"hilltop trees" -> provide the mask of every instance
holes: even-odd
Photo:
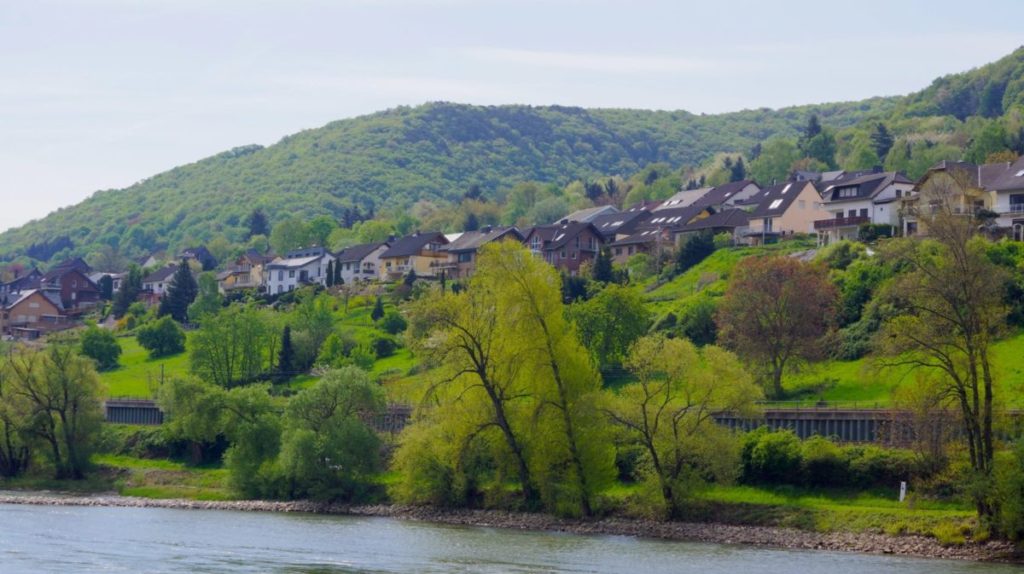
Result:
[[[824,349],[824,337],[833,326],[837,294],[822,266],[803,263],[791,257],[760,257],[746,259],[737,267],[730,285],[718,308],[719,337],[726,345],[736,351],[756,371],[760,371],[768,396],[777,399],[783,396],[782,378],[793,361],[807,360],[820,356]]]

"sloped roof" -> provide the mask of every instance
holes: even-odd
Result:
[[[662,228],[655,228],[657,227],[639,230],[628,236],[611,244],[612,247],[650,243],[658,241],[661,238]]]
[[[597,231],[605,240],[614,239],[615,235],[619,233],[630,233],[640,224],[651,216],[651,212],[644,209],[633,209],[626,211],[598,216],[591,222]]]
[[[523,234],[514,226],[499,226],[495,227],[487,226],[478,230],[465,232],[446,246],[445,250],[453,253],[462,252],[475,251],[485,244],[509,235],[513,235],[518,241],[522,241],[524,238]]]
[[[664,209],[657,210],[651,213],[651,216],[638,225],[636,230],[638,231],[656,228],[672,228],[684,226],[692,221],[704,211],[709,210],[707,207],[699,205],[688,205],[690,206]]]
[[[36,293],[40,294],[48,301],[55,306],[58,310],[63,311],[64,309],[59,292],[51,290],[39,289],[30,289],[32,290],[21,292],[15,299],[10,299],[6,307],[6,308],[10,309]]]
[[[693,205],[708,206],[715,206],[722,205],[749,185],[757,185],[753,180],[745,179],[739,181],[727,183],[713,188],[697,200]]]
[[[314,256],[297,258],[292,258],[286,259],[280,258],[266,265],[266,269],[295,269],[304,267],[321,259],[325,256],[323,255]]]
[[[1017,190],[1024,189],[1024,155],[1011,164],[1007,164],[1007,168],[993,178],[986,187],[991,190],[998,191]]]
[[[704,187],[691,190],[682,190],[676,193],[661,203],[661,205],[654,208],[654,211],[658,211],[677,208],[686,207],[693,204],[702,198],[708,193],[712,191],[713,187]]]
[[[766,188],[760,193],[760,202],[751,214],[751,218],[773,217],[782,215],[790,206],[807,186],[813,187],[813,183],[806,181],[799,182],[787,182]]]
[[[750,215],[745,210],[739,209],[727,209],[698,220],[684,226],[677,231],[683,232],[719,228],[731,228],[744,227],[749,225]]]
[[[448,241],[444,234],[440,232],[433,231],[431,232],[418,232],[401,238],[394,241],[387,250],[380,256],[383,258],[406,257],[418,254],[424,247],[433,242],[436,242],[447,245]]]
[[[144,283],[161,282],[172,276],[176,271],[179,265],[168,265],[149,274],[143,280]]]
[[[865,175],[853,177],[845,177],[827,184],[818,184],[825,187],[821,192],[824,202],[831,203],[860,200],[874,197],[888,186],[896,183],[909,184],[914,183],[900,172],[884,172],[882,173],[872,173]],[[856,195],[845,197],[840,197],[840,189],[852,188],[856,188]]]
[[[336,257],[338,262],[360,262],[379,248],[383,246],[388,246],[388,242],[375,242],[355,245],[345,248],[338,253]]]
[[[594,227],[592,223],[584,222],[571,221],[567,223],[541,226],[537,226],[531,229],[526,235],[527,238],[532,235],[536,235],[540,237],[543,244],[543,248],[548,250],[559,249],[567,244],[585,230],[589,228],[596,236],[600,237],[600,235]]]
[[[551,223],[556,226],[560,221],[565,220],[580,222],[589,222],[601,215],[618,212],[618,209],[610,205],[599,206],[581,209],[573,212],[562,218],[557,222]]]

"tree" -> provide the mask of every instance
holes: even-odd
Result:
[[[677,274],[682,274],[698,264],[709,256],[715,251],[714,238],[710,234],[702,233],[697,233],[689,238],[679,251],[677,257],[675,270]]]
[[[407,322],[397,310],[388,310],[385,314],[380,323],[380,327],[386,332],[391,335],[397,335],[407,329]]]
[[[197,322],[202,322],[205,318],[216,315],[223,305],[223,298],[220,293],[219,286],[215,275],[210,272],[205,272],[199,275],[198,282],[198,293],[194,301],[188,308],[187,314],[190,321]]]
[[[754,367],[760,367],[768,396],[777,400],[784,395],[782,380],[787,368],[795,361],[812,359],[821,355],[825,336],[833,326],[837,294],[823,266],[805,263],[790,257],[748,257],[738,265],[718,310],[719,339]]]
[[[55,343],[43,351],[21,351],[7,357],[5,367],[8,389],[11,397],[25,406],[32,417],[30,432],[47,446],[56,479],[84,479],[90,456],[103,418],[100,398],[102,390],[98,377],[91,361],[78,355],[70,345]]]
[[[255,236],[270,236],[271,232],[268,218],[261,209],[255,209],[250,215],[247,221],[247,223],[249,230],[247,239],[250,239]]]
[[[314,218],[306,225],[308,241],[319,246],[327,246],[327,242],[328,238],[333,231],[338,228],[337,222],[333,217],[322,215]]]
[[[81,335],[79,345],[81,354],[95,361],[99,371],[113,370],[119,366],[118,361],[122,350],[113,334],[109,331],[95,326],[90,326]]]
[[[984,163],[989,155],[1008,150],[1007,140],[1008,140],[1005,128],[997,121],[991,121],[976,135],[968,147],[964,156],[966,160],[975,163]]]
[[[376,322],[380,320],[384,317],[384,309],[382,300],[379,295],[376,300],[370,316],[372,321]]]
[[[804,156],[818,161],[825,165],[829,169],[836,169],[836,163],[835,159],[836,149],[836,142],[834,134],[831,129],[822,129],[817,135],[801,141],[799,147]]]
[[[894,138],[883,122],[878,122],[871,134],[870,138],[871,144],[877,156],[880,160],[884,160],[888,154],[894,143]]]
[[[602,247],[598,252],[593,265],[591,273],[593,280],[608,283],[614,281],[614,274],[610,249],[607,247]]]
[[[796,145],[790,140],[779,138],[773,138],[764,142],[760,155],[750,163],[750,175],[761,184],[767,186],[788,179],[793,163],[801,157]]]
[[[289,325],[285,325],[282,332],[281,343],[280,349],[278,355],[277,367],[279,375],[283,380],[292,377],[296,373],[295,360],[295,351],[292,344],[291,328]]]
[[[113,278],[109,275],[103,275],[97,282],[100,292],[100,298],[105,301],[111,301],[113,298]]]
[[[333,287],[335,282],[335,263],[333,259],[328,262],[328,264],[325,275],[325,280],[327,288]]]
[[[822,128],[816,114],[811,114],[808,119],[808,122],[804,130],[803,137],[804,141],[812,139],[822,133]]]
[[[349,366],[328,372],[312,387],[301,392],[290,400],[285,415],[285,427],[281,441],[280,464],[288,490],[287,498],[309,498],[321,500],[352,500],[367,490],[380,466],[380,438],[362,421],[385,410],[385,398],[382,388],[371,380],[367,373],[356,367]]]
[[[7,363],[10,359],[9,355],[5,360],[0,360],[0,477],[11,478],[16,477],[27,471],[32,459],[33,445],[31,410],[23,397],[19,397],[15,392]]]
[[[475,213],[471,212],[468,212],[464,220],[463,225],[463,231],[469,232],[478,230],[480,226],[479,221]]]
[[[340,262],[335,261],[333,283],[334,286],[341,286],[345,283],[342,276],[342,268]]]
[[[587,348],[602,371],[606,372],[620,367],[633,343],[647,332],[649,321],[649,313],[639,293],[634,289],[617,285],[610,285],[588,301],[575,303],[569,307],[569,316],[576,325],[582,345]]]
[[[188,322],[188,309],[198,295],[198,285],[187,261],[183,259],[178,266],[169,285],[166,293],[161,300],[159,310],[159,316],[169,315],[175,320],[181,323]]]
[[[1006,273],[985,255],[987,241],[976,235],[977,221],[958,213],[960,182],[932,179],[927,194],[936,212],[920,215],[928,230],[929,239],[898,241],[886,255],[905,266],[907,271],[897,276],[882,293],[885,299],[892,302],[899,313],[885,323],[877,339],[878,348],[888,365],[905,365],[940,375],[941,392],[953,400],[960,413],[961,424],[975,478],[975,488],[971,489],[977,511],[982,518],[989,518],[998,511],[997,504],[989,498],[995,451],[993,426],[996,412],[996,372],[991,344],[1004,328],[1007,311],[1002,295],[1008,280]],[[953,178],[969,178],[972,174],[951,172]]]
[[[310,241],[310,232],[309,228],[303,220],[297,217],[292,217],[282,221],[273,227],[270,237],[270,244],[278,254],[283,255],[290,251],[304,247],[308,245]]]
[[[137,331],[136,338],[140,346],[148,350],[150,359],[168,356],[184,352],[186,339],[185,333],[171,317],[167,316],[145,325]]]
[[[687,493],[687,482],[698,476],[714,476],[719,479],[728,478],[734,465],[728,458],[722,460],[722,446],[727,440],[727,432],[717,426],[712,416],[718,411],[750,416],[755,411],[754,403],[763,394],[733,354],[711,345],[700,351],[686,339],[666,339],[662,334],[639,339],[630,351],[626,364],[637,380],[614,394],[609,392],[606,412],[612,422],[622,427],[633,441],[644,449],[651,469],[649,478],[656,481],[669,516],[678,518],[681,500]]]
[[[192,373],[207,382],[226,388],[250,384],[264,377],[273,371],[279,348],[281,331],[277,323],[277,316],[270,310],[259,310],[249,306],[234,305],[221,311],[214,320],[204,321],[198,330],[194,331],[190,339],[190,362]]]
[[[730,181],[735,182],[743,180],[746,178],[746,167],[742,156],[739,156],[730,169]]]
[[[114,299],[112,310],[115,318],[119,319],[124,316],[130,306],[135,303],[142,291],[142,272],[140,268],[133,264],[129,269],[128,273],[122,282],[121,288],[117,293]]]

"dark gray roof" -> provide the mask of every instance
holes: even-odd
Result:
[[[683,232],[722,228],[733,228],[744,227],[748,225],[750,216],[745,210],[739,209],[727,209],[693,222],[682,227],[678,231]]]
[[[787,182],[766,188],[759,194],[759,203],[751,215],[752,218],[775,217],[783,214],[807,186],[813,186],[812,182],[803,181],[799,182]]]
[[[695,204],[684,207],[664,209],[652,212],[650,217],[644,220],[641,224],[637,226],[636,231],[640,231],[655,228],[677,228],[686,225],[692,221],[703,212],[710,209],[704,206]]]
[[[728,183],[713,188],[697,200],[693,205],[702,206],[719,206],[730,200],[735,194],[739,192],[749,185],[758,185],[753,181],[747,179]]]
[[[1024,155],[1014,162],[989,182],[987,188],[996,191],[1019,190],[1024,188]]]
[[[885,172],[883,173],[870,173],[866,175],[851,177],[843,177],[837,180],[818,184],[822,188],[821,193],[823,200],[827,203],[833,203],[866,199],[871,198],[890,185],[896,183],[913,184],[911,180],[899,172]],[[856,194],[852,196],[841,197],[841,189],[855,188]]]
[[[610,205],[603,205],[577,210],[560,219],[559,221],[566,219],[570,221],[585,222],[590,222],[597,217],[604,214],[618,212],[618,209]],[[560,222],[556,222],[551,225],[556,225]]]
[[[143,283],[157,282],[161,282],[172,276],[176,271],[179,265],[168,265],[151,273],[143,279]]]
[[[605,241],[613,240],[617,234],[629,234],[640,224],[651,217],[651,212],[644,209],[633,209],[631,210],[598,216],[591,221],[592,224]]]
[[[337,261],[350,263],[355,262],[360,262],[376,250],[382,246],[388,246],[388,242],[378,242],[374,243],[368,243],[355,245],[345,248],[339,252],[336,256]]]
[[[522,233],[514,226],[496,227],[487,226],[478,230],[465,232],[446,246],[444,250],[455,253],[475,251],[485,244],[498,239],[511,236],[520,242],[524,240]]]
[[[552,225],[538,226],[531,229],[526,235],[527,239],[531,235],[537,235],[542,239],[543,245],[543,249],[551,250],[558,249],[567,244],[585,230],[589,228],[599,239],[601,236],[591,223],[571,221],[566,223]]]
[[[64,310],[59,291],[44,289],[30,289],[32,290],[25,291],[12,297],[8,297],[7,308],[11,308],[25,299],[36,293],[40,293],[44,297],[60,311]]]
[[[652,243],[658,241],[661,237],[663,228],[648,228],[637,231],[626,237],[611,244],[611,247]]]
[[[442,232],[417,232],[411,235],[406,236],[396,240],[391,244],[388,250],[381,255],[382,258],[405,257],[416,255],[428,245],[433,242],[439,243],[443,245],[449,242]]]

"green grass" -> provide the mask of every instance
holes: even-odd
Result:
[[[94,455],[92,461],[101,471],[98,475],[109,477],[110,488],[125,496],[135,496],[149,498],[184,498],[198,500],[230,500],[234,497],[228,486],[228,471],[218,466],[192,466],[178,461],[163,459],[144,459],[120,455]]]
[[[121,337],[117,339],[122,349],[119,369],[100,373],[100,378],[106,387],[107,396],[115,397],[122,396],[149,398],[154,396],[162,377],[166,378],[187,376],[189,372],[188,352],[176,355],[150,360],[148,351],[141,347],[134,337]]]

